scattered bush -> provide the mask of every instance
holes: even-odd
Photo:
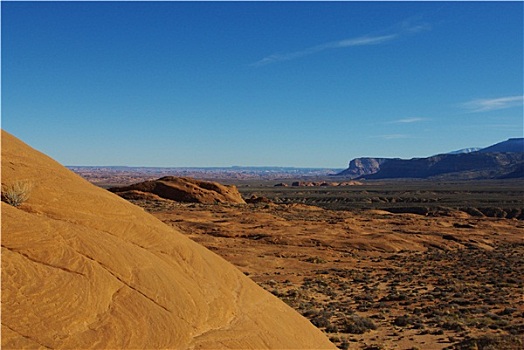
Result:
[[[330,327],[330,330],[332,325],[331,324],[329,318],[324,316],[325,315],[318,315],[318,316],[312,319],[311,318],[311,323],[317,327],[321,328],[325,328]]]
[[[349,343],[348,341],[344,339],[341,343],[339,347],[340,349],[345,350],[349,349]]]
[[[412,323],[411,319],[406,315],[402,315],[404,316],[399,316],[394,319],[393,324],[396,326],[401,327],[405,327]]]
[[[323,264],[328,262],[324,259],[319,257],[309,257],[304,260],[306,262],[317,264]]]
[[[440,326],[440,327],[447,330],[457,331],[457,332],[465,330],[465,328],[463,324],[457,321],[446,321],[438,325]]]
[[[344,325],[343,332],[353,334],[362,334],[368,331],[377,329],[377,327],[370,318],[364,317],[360,317],[355,315],[345,320]]]
[[[1,199],[8,204],[13,205],[11,206],[17,207],[29,199],[30,193],[32,189],[32,183],[25,181],[16,181],[14,183],[2,186]]]
[[[455,348],[459,350],[488,350],[511,349],[521,349],[524,345],[523,336],[503,335],[498,336],[496,335],[485,335],[478,338],[468,338],[461,342],[456,344]]]
[[[372,345],[371,345],[364,347],[364,350],[382,350],[385,348],[381,345],[374,344]]]

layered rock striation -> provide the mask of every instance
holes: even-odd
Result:
[[[6,132],[2,132],[2,185],[8,185],[17,181],[28,181],[33,186],[28,200],[17,207],[2,202],[1,293],[2,321],[1,344],[3,349],[42,348],[103,349],[300,348],[334,348],[327,338],[308,321],[284,303],[258,286],[228,262],[184,236],[134,205],[106,190],[94,186],[45,155],[31,148]]]

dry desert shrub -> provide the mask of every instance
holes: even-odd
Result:
[[[524,345],[524,336],[506,335],[484,335],[478,338],[471,338],[469,337],[457,344],[455,344],[454,349],[461,350],[511,350],[522,349]]]
[[[11,184],[2,185],[1,200],[15,207],[17,207],[23,203],[28,200],[31,191],[33,187],[32,183],[28,181],[16,181]]]

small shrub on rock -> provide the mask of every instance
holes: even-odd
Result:
[[[2,201],[15,207],[19,206],[23,203],[28,200],[31,191],[33,186],[30,182],[24,181],[16,181],[14,183],[2,186],[1,197]]]

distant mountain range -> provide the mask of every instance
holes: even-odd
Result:
[[[514,178],[524,178],[524,138],[513,138],[482,149],[471,148],[424,158],[403,159],[397,158],[358,158],[351,160],[347,169],[335,175],[360,179],[422,178],[457,179],[491,179]]]

